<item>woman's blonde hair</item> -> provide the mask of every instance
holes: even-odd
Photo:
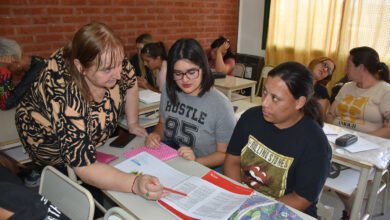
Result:
[[[93,100],[91,93],[83,75],[82,74],[85,70],[96,66],[98,70],[103,65],[110,64],[108,65],[112,66],[119,62],[117,59],[124,56],[124,45],[118,36],[105,24],[98,22],[91,22],[77,31],[72,40],[64,49],[64,56],[68,71],[71,76],[80,90],[84,98],[89,101]],[[82,66],[81,73],[76,67],[74,62],[77,58]],[[106,63],[102,55],[107,53],[105,57],[109,57],[111,59]]]

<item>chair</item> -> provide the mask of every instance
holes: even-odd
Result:
[[[104,216],[104,220],[133,220],[137,219],[137,218],[133,216],[121,208],[119,207],[113,207],[109,209]]]
[[[68,165],[66,165],[68,175],[69,179],[78,184],[82,184],[82,181],[78,179],[77,180],[77,176],[73,169]],[[108,212],[107,211],[107,209],[105,208],[103,204],[99,203],[98,201],[93,198],[95,206],[101,211],[104,213]]]
[[[259,80],[256,92],[256,96],[262,95],[264,84],[269,72],[275,67],[271,65],[265,65],[262,69],[261,74],[259,78]]]
[[[246,68],[244,64],[240,63],[236,63],[234,67],[233,72],[234,76],[242,78],[244,77],[245,69]]]
[[[92,220],[94,215],[95,206],[94,205],[94,199],[89,191],[66,176],[52,166],[47,166],[42,170],[40,185],[39,189],[39,193],[45,197],[49,200],[71,219],[87,220]]]

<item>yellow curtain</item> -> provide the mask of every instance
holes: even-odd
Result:
[[[390,1],[376,0],[318,0],[314,1],[308,0],[272,0],[271,3],[266,53],[266,63],[272,65],[276,65],[283,62],[293,60],[307,65],[314,57],[327,56],[335,60],[337,68],[328,87],[330,87],[341,78],[345,75],[344,69],[346,64],[346,60],[350,49],[359,46],[370,46],[377,50],[383,62],[389,63],[390,59],[390,16]]]

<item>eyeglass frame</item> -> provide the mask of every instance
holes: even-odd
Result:
[[[173,76],[174,81],[178,81],[183,79],[185,75],[188,78],[186,79],[194,80],[192,79],[197,79],[199,77],[201,68],[192,68],[190,69],[185,72],[177,71],[176,73],[174,69]],[[188,73],[192,71],[196,71],[197,75],[197,76],[193,78],[189,77]],[[180,74],[180,79],[176,79],[177,74]]]
[[[334,70],[335,69],[331,69],[328,63],[326,61],[328,60],[324,60],[320,62],[323,68],[326,68],[328,72],[328,76],[331,75],[332,75],[332,74]]]

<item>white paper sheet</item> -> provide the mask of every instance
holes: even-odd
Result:
[[[140,101],[147,104],[151,103],[160,102],[161,94],[147,89],[139,91],[139,97]]]

